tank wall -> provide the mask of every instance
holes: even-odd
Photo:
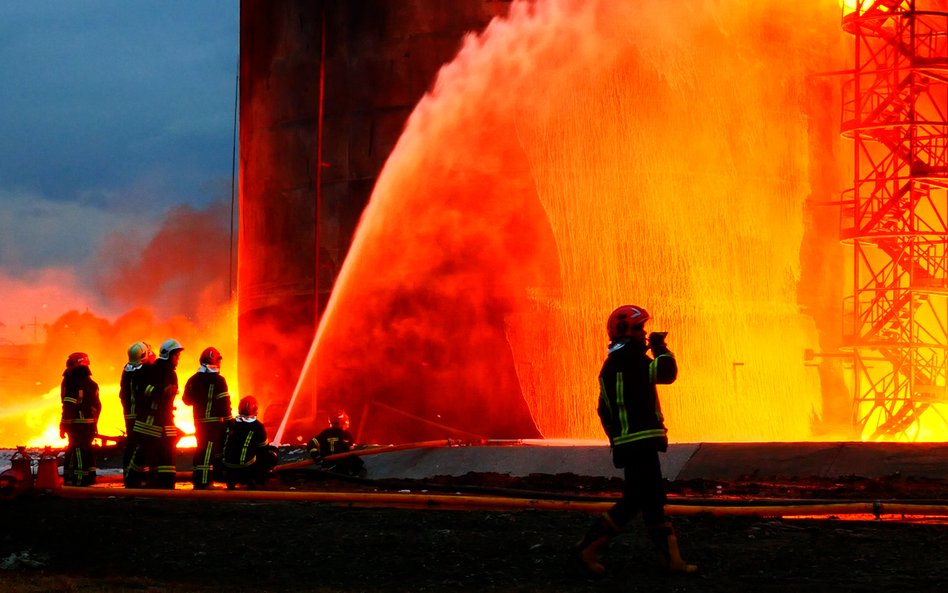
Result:
[[[506,13],[510,2],[475,0],[363,0],[285,1],[242,0],[240,43],[240,217],[238,267],[240,388],[246,393],[253,393],[276,410],[293,390],[315,330],[318,316],[316,302],[324,306],[378,175],[416,103],[431,86],[440,67],[454,57],[466,33],[483,29],[494,16]],[[321,64],[324,84],[321,181],[317,182]]]

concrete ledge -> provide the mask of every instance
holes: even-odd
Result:
[[[805,442],[801,443],[711,443],[671,445],[667,453],[661,455],[664,476],[671,481],[700,479],[728,481],[751,480],[783,480],[850,477],[877,478],[896,475],[930,479],[948,478],[948,443],[911,443]],[[606,444],[591,445],[586,442],[571,446],[561,441],[556,444],[539,446],[532,444],[497,447],[461,447],[409,450],[364,457],[369,476],[378,479],[398,478],[421,479],[439,476],[461,476],[471,473],[496,473],[520,478],[535,474],[571,474],[590,477],[622,477],[622,472],[612,466],[610,450]]]

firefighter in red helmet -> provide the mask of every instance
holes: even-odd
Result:
[[[227,423],[234,418],[231,413],[231,402],[226,380],[220,372],[222,354],[215,347],[208,347],[202,352],[199,360],[200,366],[187,382],[184,388],[182,402],[192,407],[197,442],[193,459],[192,483],[195,489],[205,489],[212,481],[212,470],[215,475],[221,472],[221,457],[223,449],[223,442],[227,432]]]
[[[358,456],[354,455],[335,460],[326,458],[332,455],[350,452],[355,446],[353,437],[349,431],[350,421],[348,414],[343,410],[338,410],[329,417],[329,426],[310,440],[308,448],[310,455],[315,462],[320,464],[324,470],[355,476],[363,473],[365,463]]]
[[[681,557],[675,533],[664,511],[666,501],[659,453],[667,450],[668,441],[656,385],[674,383],[678,369],[674,356],[666,345],[664,332],[647,333],[644,326],[651,316],[644,308],[633,305],[623,305],[614,310],[606,322],[609,340],[608,355],[599,374],[600,393],[597,411],[611,446],[614,466],[624,470],[624,485],[622,498],[597,520],[593,524],[576,547],[576,553],[586,569],[595,574],[602,574],[606,571],[599,558],[611,538],[618,534],[625,525],[640,512],[650,537],[658,549],[663,567],[670,572],[691,573],[697,570],[696,566],[686,563]]]
[[[264,484],[278,460],[278,449],[269,443],[266,428],[257,418],[258,404],[255,396],[249,395],[242,398],[238,405],[238,416],[229,423],[223,449],[223,476],[229,489],[234,489],[238,483],[254,488]]]
[[[90,361],[88,355],[80,351],[69,355],[61,384],[61,394],[62,412],[60,428],[60,436],[68,439],[63,473],[65,485],[86,486],[95,484],[97,471],[93,441],[97,433],[97,423],[101,409],[101,404],[98,384],[91,378]]]

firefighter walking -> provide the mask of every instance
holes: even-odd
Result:
[[[227,423],[233,419],[231,411],[231,402],[226,379],[220,374],[221,354],[215,347],[207,347],[200,356],[200,365],[196,373],[190,377],[185,386],[182,401],[192,407],[197,442],[193,459],[192,483],[195,489],[205,489],[221,471],[221,459],[224,439],[227,433]]]
[[[575,548],[577,556],[586,569],[598,576],[606,572],[598,557],[608,544],[637,514],[641,513],[648,535],[658,549],[661,566],[671,573],[694,573],[698,567],[685,562],[681,557],[675,532],[664,511],[666,498],[658,453],[667,450],[668,441],[656,385],[673,383],[677,377],[677,362],[665,342],[666,333],[654,332],[646,336],[645,323],[651,318],[646,309],[632,305],[625,305],[616,309],[608,318],[607,329],[609,340],[608,355],[599,374],[600,393],[597,411],[611,446],[614,466],[625,470],[622,499],[595,521]]]
[[[79,352],[68,355],[61,385],[62,413],[60,427],[60,438],[68,438],[63,474],[65,485],[88,486],[95,483],[97,470],[93,441],[97,433],[97,423],[101,409],[98,384],[91,378],[90,360],[87,354]]]

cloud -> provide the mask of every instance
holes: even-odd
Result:
[[[0,292],[3,296],[3,308],[0,314],[0,343],[26,343],[41,342],[46,338],[44,325],[51,323],[64,312],[70,310],[82,311],[95,310],[100,311],[106,308],[98,296],[83,286],[83,282],[72,269],[60,268],[46,268],[27,272],[15,277],[0,271]]]
[[[0,108],[0,184],[4,189],[27,188],[57,201],[72,199],[81,193],[104,193],[110,188],[130,185],[139,175],[167,171],[168,197],[173,202],[206,203],[210,198],[197,190],[209,178],[229,176],[231,167],[235,75],[237,67],[237,4],[180,2],[138,3],[103,0],[80,2],[19,3],[0,3],[0,88],[5,89]]]
[[[158,222],[137,215],[133,209],[105,209],[83,202],[60,202],[29,192],[0,190],[0,273],[22,277],[30,271],[50,267],[73,266],[79,276],[88,274],[102,237],[114,229],[136,228],[138,237],[150,238]]]
[[[217,308],[229,299],[229,257],[230,253],[229,204],[224,200],[219,200],[202,209],[182,206],[171,211],[156,232],[143,244],[143,236],[134,229],[110,233],[102,242],[94,277],[97,290],[112,304],[128,308],[148,305],[162,315],[184,315],[190,318],[199,317],[200,308]]]

